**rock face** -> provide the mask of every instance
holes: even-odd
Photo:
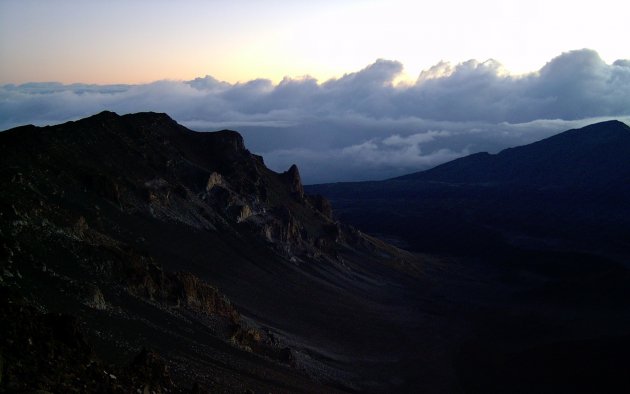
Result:
[[[308,199],[312,206],[318,211],[325,217],[332,220],[333,214],[332,206],[329,200],[324,197],[320,195],[308,195]]]
[[[210,191],[216,186],[223,186],[224,184],[222,176],[218,173],[217,172],[213,172],[210,176],[206,187],[206,191]]]
[[[105,112],[82,120],[44,128],[26,126],[0,133],[0,288],[8,294],[0,319],[16,323],[3,336],[4,344],[0,352],[8,371],[0,381],[0,389],[69,391],[76,380],[88,391],[133,392],[186,392],[194,383],[197,391],[243,392],[247,390],[334,392],[339,385],[350,385],[347,375],[303,343],[308,337],[335,338],[322,311],[335,304],[339,315],[348,317],[346,331],[362,333],[350,310],[365,307],[361,298],[366,284],[351,285],[352,269],[370,277],[362,264],[396,271],[410,256],[333,221],[330,205],[323,197],[306,197],[296,165],[281,175],[266,168],[261,158],[246,150],[241,136],[232,130],[201,134],[184,128],[164,114],[146,113],[122,116]],[[34,327],[53,312],[75,319],[66,332],[68,338],[55,337],[21,355],[16,349],[16,341],[33,341],[41,332],[20,331],[22,326]],[[44,373],[49,362],[76,366],[72,374],[64,368]],[[30,381],[25,376],[40,373],[43,378]],[[70,347],[56,351],[57,343]],[[349,299],[342,305],[334,300]]]
[[[346,185],[345,209],[364,225],[378,222],[378,229],[418,237],[427,247],[444,246],[449,256],[414,256],[334,220],[328,200],[304,193],[296,166],[281,175],[266,168],[261,157],[248,153],[238,132],[196,133],[181,126],[164,114],[146,113],[122,116],[105,112],[86,119],[50,127],[23,126],[0,134],[0,392],[200,393],[471,392],[630,392],[627,379],[630,323],[630,273],[627,267],[628,219],[627,166],[605,172],[626,159],[626,129],[613,122],[600,136],[601,126],[568,134],[593,138],[608,155],[597,164],[600,185],[616,185],[600,194],[583,193],[592,203],[584,206],[574,188],[563,194],[547,182],[537,182],[534,194],[523,194],[523,189],[493,189],[488,183],[510,178],[511,165],[465,186],[458,170],[441,172],[440,178]],[[548,250],[509,249],[491,237],[497,229],[547,231],[541,223],[572,231],[589,230],[580,247],[595,239],[610,253],[616,243],[623,262],[577,252],[559,252],[557,242]],[[536,159],[518,170],[524,179],[539,172],[538,152],[563,163],[569,158],[588,155],[587,143],[557,143],[562,149],[558,156],[541,145],[515,152]],[[465,259],[452,255],[454,240],[467,242],[488,254]],[[557,219],[568,214],[595,220],[595,227]],[[472,161],[484,167],[487,159],[481,155]],[[582,179],[572,165],[569,179]],[[506,196],[516,197],[515,204],[505,205]],[[485,205],[488,216],[473,214]],[[543,209],[532,216],[528,208]],[[509,161],[512,153],[496,158]]]
[[[282,177],[289,186],[289,189],[296,198],[300,200],[304,198],[304,190],[298,168],[294,163],[286,172],[282,174]]]

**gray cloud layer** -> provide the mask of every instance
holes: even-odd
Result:
[[[613,117],[628,121],[630,113],[630,60],[619,60],[607,65],[593,50],[580,50],[565,53],[553,59],[537,72],[517,77],[506,74],[495,60],[480,62],[473,60],[455,65],[442,62],[422,72],[414,83],[395,85],[393,81],[402,72],[402,65],[396,61],[379,60],[360,71],[321,83],[311,78],[285,79],[276,85],[265,78],[234,84],[219,81],[210,76],[189,81],[162,81],[141,85],[97,85],[45,83],[0,86],[0,130],[27,123],[50,124],[83,117],[107,109],[122,113],[145,111],[166,112],[181,123],[196,130],[237,129],[243,133],[250,150],[262,154],[270,167],[280,171],[294,162],[298,164],[306,182],[385,178],[426,168],[465,154],[482,150],[495,151],[510,146],[526,143],[572,127],[578,127],[590,122]]]

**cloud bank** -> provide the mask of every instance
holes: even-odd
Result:
[[[241,131],[250,150],[263,155],[270,168],[281,170],[296,162],[308,183],[345,180],[381,179],[423,169],[466,154],[484,150],[494,152],[507,147],[530,142],[569,128],[581,126],[594,121],[613,118],[630,121],[630,60],[618,60],[611,64],[605,63],[595,51],[585,49],[564,53],[553,59],[537,72],[520,76],[509,75],[495,59],[482,62],[472,60],[455,65],[443,62],[421,72],[414,83],[393,83],[403,70],[402,63],[381,59],[359,71],[320,83],[312,78],[286,78],[277,84],[263,78],[233,85],[208,76],[188,81],[161,81],[140,85],[103,85],[35,83],[0,86],[0,129],[31,123],[39,125],[52,124],[83,117],[108,109],[122,114],[143,111],[165,112],[189,128],[203,131],[229,128]]]

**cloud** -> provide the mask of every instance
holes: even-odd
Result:
[[[424,143],[429,142],[435,140],[435,138],[449,136],[453,133],[446,131],[429,131],[427,132],[414,134],[406,137],[402,137],[396,134],[389,137],[383,140],[383,144],[389,146],[403,146],[408,145],[413,146],[417,148],[420,143]]]
[[[483,150],[494,152],[503,148],[533,141],[572,127],[578,127],[595,120],[614,118],[628,119],[630,112],[630,59],[621,59],[607,65],[594,51],[585,49],[563,53],[550,61],[537,72],[519,76],[511,75],[495,60],[479,61],[471,60],[458,64],[443,62],[421,72],[414,83],[394,83],[404,68],[399,62],[380,59],[363,69],[321,83],[310,77],[286,78],[277,84],[263,78],[233,85],[208,76],[188,81],[160,81],[139,85],[100,85],[45,83],[0,86],[0,130],[27,123],[45,125],[79,118],[108,109],[122,114],[143,111],[165,112],[184,125],[202,131],[229,128],[241,131],[250,150],[263,155],[272,168],[280,171],[296,161],[306,182],[315,182],[358,179],[377,179],[426,168],[465,154]]]
[[[274,150],[265,155],[265,162],[272,167],[284,168],[287,162],[301,162],[301,174],[304,179],[308,179],[313,183],[324,182],[332,180],[360,180],[381,179],[411,172],[420,167],[430,167],[467,154],[467,150],[456,152],[446,148],[437,149],[425,154],[419,144],[414,139],[415,135],[408,138],[402,138],[394,144],[389,141],[391,137],[383,139],[373,139],[345,147],[325,150],[318,150],[302,148]]]

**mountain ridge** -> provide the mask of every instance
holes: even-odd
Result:
[[[612,179],[607,176],[615,162],[630,155],[630,127],[621,121],[613,120],[594,124],[578,129],[569,130],[527,145],[506,149],[494,155],[482,152],[460,158],[424,171],[393,178],[390,180],[425,180],[449,182],[521,182],[533,185],[559,186],[583,183],[607,184],[630,178],[630,169]],[[584,166],[590,166],[587,172]],[[586,175],[589,179],[580,179]]]
[[[0,133],[0,315],[1,391],[180,392],[429,392],[546,392],[613,391],[627,386],[628,348],[630,272],[622,262],[627,255],[627,200],[606,190],[594,200],[588,188],[559,191],[537,186],[530,190],[503,183],[445,183],[429,181],[396,181],[335,185],[343,190],[322,189],[331,201],[302,185],[297,165],[280,174],[268,169],[261,157],[248,152],[238,132],[197,133],[177,124],[165,114],[146,113],[122,115],[106,112],[82,120],[41,128],[29,126]],[[396,248],[371,235],[403,244],[415,253]],[[620,259],[595,253],[612,250],[616,246]],[[362,230],[344,224],[336,218],[347,218]]]
[[[622,259],[628,247],[623,234],[630,230],[630,213],[626,202],[630,195],[630,127],[620,121],[607,121],[564,132],[531,144],[504,150],[497,154],[477,153],[419,172],[383,181],[313,185],[306,186],[306,191],[322,194],[331,200],[340,219],[371,233],[404,240],[403,244],[415,250],[431,250],[438,245],[441,252],[448,250],[462,252],[469,249],[479,252],[482,245],[545,244],[587,250]],[[407,214],[398,220],[392,200],[405,207]],[[423,225],[440,229],[435,233],[417,228]]]
[[[296,165],[280,175],[268,169],[261,158],[246,150],[241,134],[227,130],[211,133],[192,132],[159,112],[121,115],[106,111],[85,119],[47,127],[25,126],[0,133],[0,243],[3,255],[0,286],[7,295],[0,309],[7,324],[0,350],[9,367],[1,384],[15,391],[33,388],[66,391],[70,383],[62,376],[71,375],[92,389],[119,392],[135,391],[143,379],[149,390],[187,392],[195,381],[202,387],[238,393],[249,389],[272,391],[334,391],[362,387],[365,371],[346,360],[381,353],[379,330],[361,330],[369,321],[377,328],[392,324],[391,318],[367,312],[385,307],[393,295],[405,290],[394,285],[378,286],[384,279],[409,282],[420,271],[418,258],[331,219],[330,204],[321,197],[305,195]],[[37,330],[23,332],[21,326],[51,321],[53,332],[56,322],[49,314],[68,316],[73,336],[68,343],[88,343],[90,348],[66,346],[64,336],[50,338]],[[124,364],[141,355],[157,362],[159,375],[126,375]],[[65,358],[58,368],[42,369],[46,346],[59,347]],[[119,379],[94,377],[83,360],[92,352],[97,353],[96,364]],[[344,336],[364,339],[345,342],[329,327],[326,308],[336,315],[336,325]],[[10,343],[27,343],[37,338],[37,346],[20,355]],[[22,378],[29,368],[40,377],[31,381]],[[148,347],[161,361],[141,350]],[[28,309],[23,320],[16,315]]]
[[[569,131],[529,145],[508,149],[496,155],[480,153],[461,158],[426,171],[384,181],[307,185],[306,192],[322,194],[330,200],[338,219],[408,250],[449,256],[462,263],[457,274],[468,272],[484,285],[463,296],[473,300],[477,292],[507,290],[494,295],[473,312],[474,320],[480,320],[482,343],[460,348],[462,368],[461,382],[464,392],[620,392],[629,389],[621,379],[629,365],[619,350],[628,348],[626,311],[630,278],[629,264],[630,260],[630,135],[628,126],[619,122],[605,122]],[[485,309],[494,311],[488,319],[479,316]],[[450,290],[457,295],[458,282]],[[518,320],[510,324],[511,316],[519,316]]]

